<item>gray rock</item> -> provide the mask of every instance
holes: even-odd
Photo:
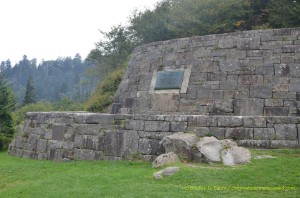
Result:
[[[195,134],[185,133],[180,132],[165,137],[160,143],[166,152],[173,152],[183,159],[190,161],[192,160],[192,145],[193,147],[196,143],[198,139],[196,135]]]
[[[155,168],[161,167],[167,165],[167,164],[178,163],[180,162],[180,160],[176,154],[172,152],[164,154],[162,154],[157,157],[152,163],[152,167]]]
[[[162,179],[165,175],[166,177],[168,176],[172,176],[175,172],[179,171],[179,167],[175,166],[176,167],[169,167],[154,173],[153,176],[156,179]]]
[[[272,158],[276,158],[278,157],[267,155],[262,155],[254,157],[254,159],[261,159]]]
[[[197,146],[196,146],[199,151],[204,157],[206,162],[221,162],[220,153],[222,149],[222,145],[220,141],[214,137],[203,137],[197,142]]]
[[[241,147],[234,146],[229,149],[225,150],[222,151],[222,156],[223,164],[225,165],[232,166],[238,164],[244,164],[249,162],[251,158],[251,154],[249,150],[245,148]]]
[[[233,147],[234,146],[238,146],[236,142],[230,139],[223,139],[225,140],[220,140],[221,144],[224,149]]]

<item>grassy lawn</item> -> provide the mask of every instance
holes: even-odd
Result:
[[[180,171],[170,177],[159,180],[153,179],[152,174],[158,170],[152,168],[150,163],[141,162],[113,161],[83,162],[84,161],[66,162],[38,161],[7,156],[7,152],[0,152],[0,198],[10,197],[14,198],[18,197],[22,198],[29,197],[37,198],[54,197],[80,197],[84,198],[89,197],[154,197],[252,197],[300,197],[300,149],[296,150],[252,150],[252,156],[268,154],[278,158],[270,159],[253,159],[250,164],[234,167],[228,167],[221,165],[195,164],[180,164]],[[256,187],[267,187],[264,189],[257,189]]]

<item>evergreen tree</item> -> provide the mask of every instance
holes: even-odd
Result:
[[[30,75],[27,81],[27,84],[25,96],[23,103],[24,105],[32,103],[36,103],[36,95],[35,91],[34,82],[32,76]]]
[[[0,150],[7,149],[8,145],[9,144],[14,133],[13,123],[13,119],[11,113],[14,109],[15,105],[15,99],[14,95],[12,91],[8,86],[3,74],[0,74]]]

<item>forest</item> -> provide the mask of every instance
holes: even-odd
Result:
[[[0,65],[1,78],[0,83],[0,88],[7,90],[0,93],[0,100],[8,99],[0,105],[0,148],[6,148],[14,130],[7,130],[7,128],[14,128],[24,120],[23,114],[27,111],[44,111],[59,110],[63,111],[76,110],[83,110],[97,112],[105,112],[113,100],[115,92],[122,78],[123,73],[127,65],[131,53],[136,46],[152,42],[178,38],[256,29],[300,27],[300,0],[171,0],[162,0],[155,5],[154,9],[136,10],[129,14],[128,25],[114,25],[109,32],[101,32],[103,39],[95,43],[95,47],[84,61],[78,53],[73,57],[61,57],[54,60],[47,60],[37,64],[36,59],[28,60],[26,55],[15,65],[11,65],[10,60],[3,60]]]

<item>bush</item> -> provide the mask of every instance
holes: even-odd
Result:
[[[83,105],[79,103],[77,103],[72,100],[68,97],[67,96],[63,96],[59,102],[55,103],[53,108],[55,108],[52,110],[59,111],[82,111],[83,109]]]
[[[25,113],[28,112],[44,112],[53,111],[53,107],[51,103],[49,102],[39,102],[35,103],[32,103],[22,107],[19,109],[13,112],[13,115],[15,126],[21,125],[25,118]]]
[[[100,83],[98,87],[90,98],[85,103],[85,108],[87,111],[98,112],[104,112],[107,108],[107,107],[113,103],[115,93],[122,79],[124,71],[124,67],[117,69],[111,73]]]

